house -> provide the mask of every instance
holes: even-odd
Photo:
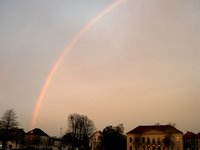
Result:
[[[61,149],[62,144],[61,139],[62,138],[54,137],[50,137],[49,142],[49,146],[50,146],[52,150],[57,150]]]
[[[24,143],[24,137],[25,133],[23,129],[15,128],[9,130],[5,133],[5,132],[2,128],[0,131],[0,147],[2,147],[3,141],[4,138],[5,140],[5,135],[6,133],[7,135],[6,148],[13,149],[23,149]]]
[[[31,147],[37,149],[46,149],[49,145],[49,136],[43,131],[40,129],[36,128],[30,131],[25,134],[25,142],[26,148],[29,147]]]
[[[147,126],[139,126],[135,128],[127,133],[127,150],[183,150],[183,133],[171,125],[151,125]]]
[[[183,135],[184,146],[184,150],[200,150],[200,133],[196,134],[192,132],[186,131],[188,132]]]
[[[102,140],[101,142],[102,138],[102,132],[100,131],[96,131],[95,134],[94,132],[90,138],[89,144],[91,149],[91,150],[95,150],[99,149],[102,145],[101,146],[102,142],[101,144]]]
[[[61,139],[61,143],[62,147],[66,148],[68,150],[73,150],[74,149],[73,146],[74,140],[72,139],[74,139],[72,134],[70,133],[66,133]]]
[[[24,139],[25,133],[23,129],[10,129],[9,132],[10,137],[8,142],[7,143],[7,147],[9,147],[11,149],[23,149],[24,145]]]

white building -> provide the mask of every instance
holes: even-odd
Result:
[[[102,142],[101,144],[102,140],[101,142],[102,136],[102,132],[100,131],[96,131],[90,138],[90,143],[89,143],[91,150],[95,150],[99,149],[102,145],[101,146]]]

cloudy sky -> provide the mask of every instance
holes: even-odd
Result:
[[[176,127],[184,132],[188,130],[195,132],[200,132],[200,121],[198,117],[200,102],[200,20],[200,0],[170,0],[166,1],[154,0],[126,0],[97,21],[79,40],[64,59],[55,73],[49,85],[37,117],[35,127],[41,128],[50,135],[59,135],[61,127],[65,133],[67,126],[67,116],[72,113],[78,113],[86,115],[94,122],[98,131],[109,125],[117,125],[123,122],[126,132],[140,125],[145,125],[158,123],[165,124],[171,122],[176,123]],[[13,108],[17,114],[20,125],[26,131],[30,130],[30,123],[38,95],[53,65],[74,36],[94,17],[114,1],[110,0],[61,0],[57,1],[51,0],[42,0],[29,1],[23,0],[13,1],[1,0],[0,5],[0,100],[0,115],[2,116],[6,109]]]

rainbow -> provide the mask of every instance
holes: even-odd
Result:
[[[50,84],[53,77],[55,73],[65,57],[69,52],[76,44],[83,35],[99,20],[110,12],[115,8],[127,0],[116,0],[113,2],[104,9],[93,18],[75,35],[64,49],[61,54],[56,61],[52,67],[41,89],[37,99],[36,102],[33,113],[32,112],[32,117],[31,121],[30,128],[33,128],[35,125],[40,108],[43,100],[47,91],[49,84]]]

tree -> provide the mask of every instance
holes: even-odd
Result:
[[[77,148],[87,150],[89,149],[89,138],[92,134],[94,132],[95,128],[93,121],[88,118],[87,116],[78,114],[70,114],[68,117],[68,130],[66,134],[70,134],[71,139],[69,139],[73,142],[71,143],[74,148]]]
[[[172,134],[172,130],[175,128],[176,124],[177,123],[171,123],[171,122],[166,125],[170,128],[166,131],[167,133],[164,138],[163,140],[164,146],[165,146],[169,149],[168,150],[171,148],[173,149],[174,147],[174,143],[175,145],[174,140],[174,136]]]
[[[126,150],[126,136],[124,134],[124,128],[122,124],[119,125],[115,127],[111,126],[107,126],[107,127],[103,129],[102,136],[102,144],[105,150],[109,150],[113,149],[118,150]]]
[[[3,150],[5,150],[6,145],[7,141],[9,138],[9,130],[13,129],[18,128],[19,124],[19,122],[17,120],[17,116],[13,109],[10,109],[6,111],[5,112],[0,121],[0,128],[2,131],[2,142]]]
[[[171,146],[173,148],[174,147],[174,143],[173,136],[170,134],[168,134],[164,137],[163,142],[164,144],[168,149],[169,150]]]

